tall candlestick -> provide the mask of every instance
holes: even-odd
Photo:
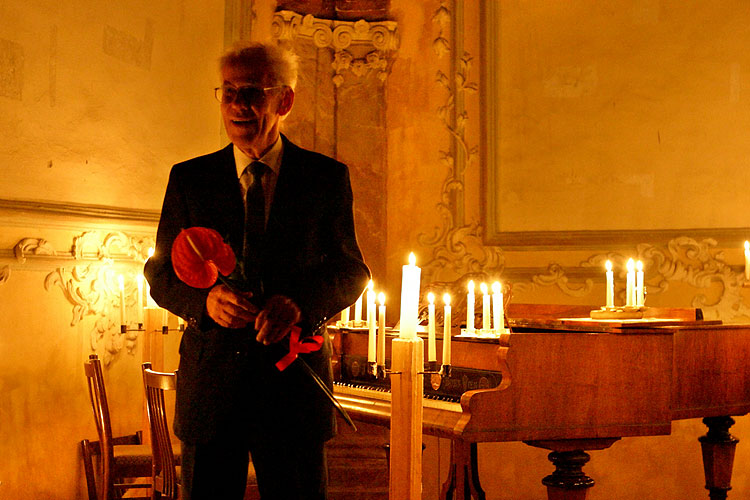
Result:
[[[386,355],[385,357],[386,347],[386,334],[385,330],[386,324],[386,317],[385,294],[381,291],[378,295],[379,306],[378,315],[378,323],[377,352],[376,359],[379,366],[385,367]]]
[[[503,298],[502,287],[500,282],[494,282],[492,286],[493,296],[492,294],[493,322],[494,330],[499,332],[504,329],[504,321]]]
[[[449,294],[445,293],[443,297],[444,303],[444,321],[443,344],[443,349],[442,364],[447,365],[451,365],[451,305],[450,307],[451,298]]]
[[[144,293],[143,283],[144,279],[142,274],[136,274],[137,288],[137,322],[142,325],[144,320],[143,317],[143,291]]]
[[[154,308],[158,307],[156,303],[153,299],[150,294],[150,284],[146,280],[145,284],[146,306],[150,308]],[[147,260],[151,258],[154,254],[154,248],[150,247],[148,250],[148,258]]]
[[[636,294],[635,305],[639,307],[643,306],[645,301],[644,286],[644,279],[643,264],[641,260],[636,261],[636,288],[635,286]]]
[[[606,270],[606,308],[614,308],[614,280],[611,261],[607,260],[605,264]]]
[[[480,289],[483,295],[483,327],[482,327],[485,332],[490,330],[490,298],[488,292],[488,287],[486,283],[480,283]]]
[[[362,322],[362,295],[364,294],[364,290],[363,292],[357,299],[355,303],[354,310],[354,314],[353,327],[360,327]]]
[[[118,275],[118,279],[120,300],[120,325],[125,325],[125,307],[124,284],[124,279],[123,275]]]
[[[433,293],[431,291],[428,295],[428,362],[433,362],[437,360],[436,355],[436,343],[435,320],[435,306],[434,302],[435,298]]]
[[[635,277],[635,264],[632,258],[627,261],[626,267],[627,271],[626,282],[626,306],[630,307],[634,306],[634,299]]]
[[[471,279],[468,284],[467,305],[467,316],[466,329],[467,333],[472,334],[474,333],[475,327],[474,320],[475,322],[474,314],[475,300],[474,287],[474,283]]]
[[[412,252],[409,257],[409,264],[403,266],[402,273],[401,309],[400,314],[400,338],[413,339],[417,338],[416,331],[418,316],[419,292],[420,288],[421,268],[416,266],[416,257]]]
[[[346,307],[345,309],[341,311],[341,322],[343,326],[347,326],[349,322],[349,319],[350,307]]]
[[[750,241],[745,241],[744,246],[745,268],[745,279],[750,282]]]
[[[367,312],[368,336],[368,363],[376,363],[376,322],[375,299],[375,293],[372,289],[368,289],[367,294],[367,301],[368,307]]]

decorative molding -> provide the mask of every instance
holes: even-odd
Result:
[[[390,21],[369,22],[364,20],[359,20],[355,22],[320,19],[309,14],[304,16],[291,11],[279,11],[274,14],[272,22],[272,35],[275,39],[289,41],[299,38],[308,39],[318,48],[332,48],[335,54],[332,66],[334,70],[333,81],[337,87],[344,83],[344,73],[348,71],[358,78],[363,78],[373,73],[382,83],[386,79],[393,52],[397,50],[399,42],[396,22]]]
[[[17,243],[14,248],[14,254],[19,264],[26,264],[26,255],[30,253],[35,256],[55,256],[56,252],[54,249],[46,240],[37,238],[24,238]]]
[[[0,198],[0,211],[9,211],[15,213],[23,213],[35,215],[42,214],[98,219],[110,221],[144,222],[157,224],[160,217],[160,210],[144,210],[100,205],[56,202],[36,200],[10,199]]]
[[[0,267],[0,285],[1,285],[7,282],[10,278],[10,266],[8,265],[4,265],[6,266]]]

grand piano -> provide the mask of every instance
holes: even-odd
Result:
[[[672,420],[702,418],[709,431],[700,438],[707,487],[711,500],[728,498],[736,439],[729,432],[734,417],[750,412],[750,325],[729,325],[703,320],[699,309],[649,309],[643,320],[589,320],[590,306],[545,306],[510,304],[507,313],[510,332],[497,339],[452,337],[452,370],[449,378],[434,374],[425,376],[423,433],[451,439],[451,471],[442,488],[441,498],[484,499],[477,472],[477,442],[519,441],[551,451],[549,459],[557,469],[543,480],[550,500],[583,499],[595,482],[582,471],[590,457],[586,451],[606,449],[623,437],[670,434]],[[367,332],[355,329],[334,329],[335,395],[355,420],[386,426],[390,424],[390,396],[387,378],[377,379],[366,372]]]

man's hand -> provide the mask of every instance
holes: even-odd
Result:
[[[300,321],[301,317],[301,310],[293,300],[287,297],[280,295],[274,295],[268,299],[263,310],[257,316],[255,320],[255,327],[258,332],[255,340],[266,345],[280,341],[289,334],[291,327]]]
[[[206,308],[209,315],[215,322],[221,326],[229,328],[241,328],[246,326],[252,321],[256,320],[259,309],[247,300],[253,295],[249,293],[241,295],[236,293],[224,284],[212,288],[206,300]]]

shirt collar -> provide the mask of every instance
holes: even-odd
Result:
[[[272,146],[262,157],[257,160],[263,163],[267,166],[278,176],[280,170],[282,154],[283,154],[283,142],[280,135]],[[233,145],[234,158],[238,177],[239,178],[250,163],[255,160],[251,158],[237,147],[236,145]]]

